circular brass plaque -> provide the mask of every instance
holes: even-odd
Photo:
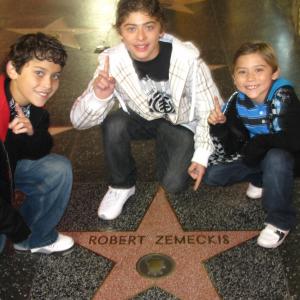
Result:
[[[157,278],[166,276],[171,273],[174,269],[175,267],[175,263],[172,258],[166,255],[157,253],[151,253],[140,258],[136,264],[136,268],[140,275],[150,278]]]

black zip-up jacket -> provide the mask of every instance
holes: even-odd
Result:
[[[237,94],[233,96],[229,103],[225,113],[227,120],[225,124],[210,125],[210,135],[218,137],[226,153],[229,154],[240,153],[244,162],[248,165],[253,166],[259,163],[268,151],[273,148],[280,148],[292,153],[295,159],[295,175],[299,176],[300,174],[300,103],[292,87],[283,87],[289,95],[288,99],[287,108],[284,115],[280,116],[281,118],[283,130],[279,132],[257,135],[250,139],[248,131],[239,117],[236,108],[236,104]],[[276,93],[280,92],[280,88]]]
[[[18,242],[25,239],[29,233],[29,229],[17,211],[10,205],[13,199],[14,193],[13,189],[14,185],[13,181],[15,168],[18,160],[25,159],[39,159],[50,153],[53,143],[52,138],[48,131],[49,125],[49,113],[44,109],[31,105],[30,110],[30,120],[34,129],[34,133],[31,137],[26,134],[14,134],[9,128],[3,145],[1,141],[1,159],[0,188],[0,233],[4,233],[15,242]],[[0,87],[1,89],[5,89],[6,103],[12,98],[9,89],[9,79],[5,79],[5,85]],[[0,114],[2,111],[1,106],[0,108]]]

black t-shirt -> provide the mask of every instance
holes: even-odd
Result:
[[[155,81],[168,81],[169,77],[169,73],[170,61],[172,50],[172,44],[170,43],[160,41],[160,51],[158,55],[153,59],[149,61],[141,61],[133,60],[133,64],[140,80],[144,78],[148,75],[149,78]]]
[[[170,62],[172,50],[172,44],[170,43],[160,41],[160,50],[158,55],[153,59],[149,61],[141,61],[133,60],[133,64],[136,71],[140,80],[140,83],[144,92],[145,92],[148,97],[149,111],[159,113],[164,117],[171,113],[175,113],[174,105],[171,98],[171,94],[169,80],[169,74]]]

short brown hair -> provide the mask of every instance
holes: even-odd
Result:
[[[275,51],[271,45],[269,43],[261,41],[253,41],[251,42],[247,42],[242,44],[236,52],[233,59],[233,71],[234,73],[235,66],[238,59],[241,56],[249,54],[257,53],[261,55],[268,65],[270,65],[274,73],[275,72],[277,71],[279,67],[277,57]]]
[[[130,13],[135,12],[143,12],[147,14],[152,17],[156,18],[157,20],[160,24],[163,30],[165,27],[166,23],[166,19],[165,14],[163,9],[160,5],[159,0],[120,0],[118,3],[117,7],[116,18],[116,22],[115,26],[118,31],[120,32],[120,28],[126,17],[128,17]]]
[[[11,61],[17,72],[20,73],[24,65],[28,62],[33,59],[37,59],[41,61],[46,60],[54,63],[59,65],[63,68],[65,66],[67,58],[67,53],[64,47],[60,41],[53,36],[49,35],[39,32],[20,36],[10,47],[10,50],[5,59],[4,60],[2,68],[4,72],[6,65],[9,61]]]

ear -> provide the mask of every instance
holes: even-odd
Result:
[[[279,78],[280,74],[280,68],[278,68],[272,75],[272,80],[275,80]]]
[[[6,72],[9,78],[12,79],[12,80],[17,78],[19,74],[18,73],[15,68],[12,62],[13,61],[9,61],[6,66]]]
[[[164,36],[165,32],[166,31],[162,30],[159,35],[160,39],[161,38]]]

